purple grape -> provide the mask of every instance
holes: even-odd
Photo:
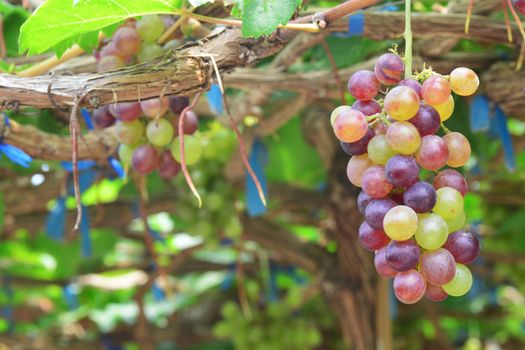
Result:
[[[456,263],[451,253],[445,249],[441,248],[431,251],[427,251],[421,255],[419,270],[427,282],[428,282],[434,285],[442,285],[451,281],[454,277],[456,273]]]
[[[402,79],[405,69],[404,64],[402,60],[398,55],[391,53],[387,53],[380,56],[376,62],[374,67],[374,71],[375,75],[380,82],[385,85],[393,85],[397,83]]]
[[[389,198],[390,198],[395,202],[400,205],[404,205],[404,193],[400,192],[389,193]]]
[[[115,119],[111,113],[109,111],[109,106],[105,105],[103,106],[98,108],[93,111],[93,121],[96,127],[101,129],[106,128],[113,125],[115,123]]]
[[[190,110],[188,110],[185,114],[184,122],[184,126],[183,127],[184,129],[183,133],[187,135],[191,135],[197,131],[198,127],[198,119],[197,115],[194,111]],[[175,135],[178,135],[178,126],[179,118],[174,118],[174,124],[173,124],[175,132]]]
[[[158,167],[159,175],[166,179],[170,179],[176,176],[181,170],[181,166],[173,157],[170,150],[164,150],[160,158],[160,161]]]
[[[400,155],[396,155],[389,159],[385,167],[387,180],[395,187],[407,187],[413,184],[418,180],[419,172],[419,167],[414,157],[410,156]]]
[[[362,215],[365,215],[365,210],[367,206],[373,199],[373,198],[363,191],[361,191],[358,196],[357,199],[357,203],[358,209]]]
[[[367,101],[373,99],[379,92],[380,87],[380,83],[375,76],[374,72],[367,70],[359,70],[353,74],[348,82],[348,90],[352,96],[359,100]]]
[[[185,96],[170,96],[169,101],[169,107],[171,111],[175,114],[180,114],[189,104],[189,98]]]
[[[381,107],[377,101],[373,100],[365,101],[357,100],[353,103],[352,108],[361,112],[366,116],[370,116],[381,112]]]
[[[422,213],[429,212],[434,207],[437,198],[435,189],[428,182],[420,181],[415,183],[406,190],[403,196],[403,200],[404,204],[408,206],[418,213]]]
[[[422,94],[422,86],[417,80],[410,78],[406,79],[404,79],[400,81],[398,85],[401,86],[406,86],[411,88],[416,91],[420,99],[423,99]]]
[[[463,196],[467,193],[468,189],[468,185],[466,180],[460,173],[453,169],[444,169],[437,174],[434,180],[434,187],[436,190],[443,187],[450,187],[455,189],[459,191]]]
[[[462,230],[450,234],[447,241],[443,247],[449,251],[454,258],[456,262],[464,264],[468,264],[478,257],[480,252],[480,244],[477,236],[473,233]]]
[[[427,135],[422,138],[420,147],[415,156],[417,163],[423,168],[428,170],[435,171],[445,166],[449,158],[449,149],[444,139],[439,136],[435,135]]]
[[[133,169],[139,173],[143,174],[147,174],[153,171],[157,167],[159,163],[160,157],[157,151],[153,146],[147,144],[138,147],[134,150],[132,158],[132,165]]]
[[[385,197],[389,194],[393,187],[387,180],[385,175],[385,171],[383,166],[372,166],[365,171],[362,177],[362,189],[367,193],[374,198],[381,198]]]
[[[372,228],[365,220],[360,226],[358,232],[358,240],[361,245],[364,248],[368,250],[373,251],[377,250],[387,245],[390,241],[389,237],[385,233],[383,230],[376,229]]]
[[[525,15],[525,0],[512,0],[513,5],[514,7],[520,14]]]
[[[425,295],[426,298],[431,301],[438,302],[442,301],[448,297],[448,295],[443,289],[441,286],[438,286],[428,283],[427,284]]]
[[[389,265],[396,270],[400,272],[405,271],[412,269],[416,267],[419,260],[420,254],[420,250],[416,242],[412,240],[408,240],[406,241],[391,241],[386,248],[386,260]]]
[[[376,270],[380,276],[387,278],[393,278],[399,273],[389,265],[386,260],[386,247],[383,247],[377,251],[375,256],[374,259],[374,263]]]
[[[421,104],[417,113],[414,117],[408,120],[410,123],[414,125],[420,134],[421,137],[428,135],[432,135],[438,131],[440,127],[441,121],[439,113],[431,106],[423,104]]]
[[[109,109],[110,113],[117,119],[121,121],[125,121],[129,122],[139,118],[142,112],[139,102],[121,102],[123,103],[110,104]]]
[[[375,132],[372,128],[368,128],[367,132],[360,140],[353,142],[349,143],[341,141],[340,143],[341,147],[346,154],[351,155],[359,155],[367,152],[367,148],[369,141],[375,136]]]
[[[381,199],[377,199],[373,200],[366,206],[365,213],[365,219],[368,224],[372,227],[376,229],[383,229],[383,221],[384,217],[388,211],[397,205],[394,201],[388,198]]]

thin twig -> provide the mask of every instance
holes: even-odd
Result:
[[[509,18],[508,14],[507,5],[505,0],[502,0],[502,7],[505,20],[506,27],[507,33],[508,41],[512,43],[513,39],[513,34],[512,29]]]
[[[411,27],[411,0],[405,0],[405,32],[404,30],[405,47],[405,78],[412,78],[412,41],[413,40]]]
[[[0,15],[0,58],[5,58],[7,54],[5,39],[4,33],[3,16]]]
[[[522,23],[511,2],[511,0],[507,0],[507,5],[511,12],[517,25],[522,37],[522,47],[525,40],[525,31]],[[521,52],[520,53],[520,58],[519,58],[516,66],[516,70],[520,70],[523,59]]]
[[[198,208],[202,207],[202,200],[199,193],[196,188],[192,180],[187,167],[185,158],[184,137],[184,120],[187,112],[190,110],[194,109],[194,108],[203,92],[201,91],[196,94],[191,104],[184,109],[181,113],[179,118],[178,127],[178,131],[180,151],[181,167],[187,183],[194,196],[198,199]]]
[[[342,82],[337,66],[335,59],[325,38],[323,37],[321,44],[322,45],[324,49],[331,66],[333,72],[334,78],[339,89],[340,94],[340,98],[343,105],[346,105],[345,89]]]
[[[169,37],[174,33],[177,31],[177,30],[182,24],[185,19],[186,16],[182,15],[176,20],[176,22],[171,25],[166,31],[158,40],[158,44],[163,44],[167,42]],[[192,7],[188,12],[192,13],[195,9],[195,7]]]
[[[465,22],[465,26],[464,30],[465,34],[467,34],[469,33],[469,29],[472,12],[474,4],[474,0],[470,0],[469,3],[467,10],[466,18]]]
[[[78,229],[82,219],[82,210],[81,197],[79,183],[78,160],[78,140],[80,132],[80,126],[78,120],[79,109],[80,103],[83,97],[77,96],[75,99],[74,104],[71,111],[69,122],[69,129],[71,141],[72,153],[72,164],[75,200],[76,202],[77,215],[74,227],[75,232]]]
[[[248,319],[252,319],[252,313],[244,284],[244,269],[242,260],[243,246],[243,242],[241,237],[237,250],[236,269],[237,289],[239,300],[244,317]]]

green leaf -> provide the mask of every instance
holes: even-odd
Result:
[[[161,14],[168,14],[176,12],[182,5],[182,0],[100,0],[80,1],[75,6],[72,0],[48,0],[40,6],[22,26],[19,40],[21,53],[26,51],[30,54],[39,54],[51,48],[57,49],[58,53],[63,52],[65,45],[75,43],[93,44],[93,34],[111,25],[133,17],[156,13]]]
[[[258,37],[262,35],[267,35],[273,32],[279,24],[284,25],[289,21],[298,6],[298,0],[269,0],[265,1],[253,0],[244,0],[243,13],[242,33],[244,37]]]

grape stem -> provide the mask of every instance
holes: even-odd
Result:
[[[441,123],[441,127],[443,131],[447,134],[451,133],[452,131],[447,128],[443,123]]]
[[[404,33],[405,43],[405,78],[411,78],[412,74],[412,42],[411,17],[411,0],[405,0],[405,29]]]

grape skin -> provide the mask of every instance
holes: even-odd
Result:
[[[450,82],[451,90],[458,95],[463,96],[469,96],[475,93],[479,86],[479,79],[476,73],[472,70],[468,68],[464,67],[458,67],[453,70],[450,74]]]
[[[362,215],[365,215],[365,210],[367,206],[374,198],[370,197],[368,194],[363,191],[361,191],[358,196],[357,199],[357,203],[358,209]]]
[[[400,272],[405,271],[412,269],[416,267],[420,257],[420,250],[416,243],[412,240],[402,241],[398,241],[392,240],[386,248],[386,260],[389,265],[396,270]]]
[[[441,122],[443,122],[447,120],[452,116],[454,110],[455,104],[454,99],[451,95],[446,102],[442,104],[432,106],[438,113],[440,117]]]
[[[400,81],[398,85],[400,86],[404,86],[412,88],[418,95],[419,99],[423,99],[422,92],[422,87],[420,83],[416,80],[411,78],[407,78]]]
[[[410,270],[408,271],[399,273],[394,279],[393,288],[394,288],[394,292],[398,300],[406,304],[413,304],[417,302],[424,296],[426,289],[426,283],[420,273],[415,270]]]
[[[175,114],[180,114],[188,105],[189,107],[189,98],[185,96],[170,96],[169,99],[169,107],[171,111]]]
[[[386,172],[386,176],[389,182],[395,187],[400,188],[407,187],[411,185],[417,181],[419,176],[419,167],[414,157],[401,155],[396,155],[390,158],[385,167]]]
[[[388,237],[394,240],[404,241],[410,238],[415,234],[418,227],[418,217],[414,210],[407,206],[403,205],[399,205],[389,210],[383,220],[383,228]]]
[[[133,153],[132,160],[132,165],[133,169],[139,173],[144,174],[149,174],[159,165],[160,157],[157,151],[153,146],[149,145],[143,145],[136,148]]]
[[[368,143],[367,149],[369,157],[375,164],[385,165],[391,157],[397,154],[390,146],[385,135],[380,134],[373,137]]]
[[[365,210],[365,219],[368,224],[375,229],[379,229],[383,230],[383,221],[385,216],[390,209],[394,208],[397,204],[389,198],[383,198],[381,199],[375,199],[369,202]]]
[[[113,41],[116,48],[121,52],[128,56],[132,56],[138,53],[140,49],[141,45],[141,39],[138,33],[134,28],[128,27],[120,27],[115,33],[113,37]]]
[[[433,211],[437,214],[441,216],[446,219],[451,219],[458,216],[463,210],[464,202],[462,195],[456,190],[450,187],[442,187],[436,191],[437,197],[436,205],[434,206]]]
[[[144,134],[144,127],[143,123],[139,120],[134,120],[130,122],[126,122],[118,121],[115,127],[115,132],[116,136],[119,141],[124,144],[134,144],[140,141]]]
[[[447,242],[445,243],[444,248],[447,249],[458,263],[467,264],[471,262],[476,259],[479,255],[480,251],[480,244],[478,239],[476,235],[470,232],[461,230],[451,234],[448,238]]]
[[[112,114],[109,111],[109,106],[105,105],[94,110],[92,116],[93,114],[93,121],[96,127],[100,129],[106,128],[113,125],[116,121]]]
[[[440,115],[432,106],[421,104],[417,113],[414,117],[408,120],[412,124],[416,127],[421,137],[434,134],[438,131],[441,123]]]
[[[365,171],[370,167],[375,164],[368,158],[368,154],[364,153],[364,154],[352,156],[349,161],[347,167],[347,176],[349,180],[354,186],[361,187],[362,185],[362,177]]]
[[[353,74],[348,82],[348,90],[352,96],[359,100],[365,101],[372,100],[379,92],[380,87],[380,83],[375,76],[374,72],[367,70],[360,70]]]
[[[369,127],[366,133],[360,140],[353,142],[348,143],[346,142],[340,141],[341,148],[346,154],[351,155],[359,155],[367,152],[367,149],[370,141],[375,135],[375,131]]]
[[[446,103],[450,97],[451,93],[451,89],[448,81],[444,78],[440,76],[433,75],[426,79],[422,86],[422,92],[423,98],[425,102],[431,105],[440,105]]]
[[[391,53],[387,53],[380,56],[376,62],[374,68],[374,72],[377,78],[382,84],[387,85],[393,85],[397,83],[402,79],[404,72],[405,68],[404,64],[402,60],[398,55]]]
[[[406,86],[397,86],[388,92],[384,100],[384,108],[390,117],[396,120],[405,121],[410,119],[415,116],[419,108],[420,100],[415,90]]]
[[[381,198],[387,196],[393,187],[386,179],[384,167],[380,166],[372,166],[365,171],[362,177],[362,187],[365,192],[374,198]]]
[[[340,141],[349,142],[355,142],[359,140],[364,137],[367,132],[368,128],[368,123],[364,114],[356,110],[351,109],[349,110],[345,110],[339,113],[336,118],[333,126],[334,132],[336,136]]]
[[[374,251],[379,249],[387,245],[391,241],[385,234],[382,230],[374,229],[365,221],[360,226],[358,232],[358,240],[362,247],[370,251]]]
[[[181,168],[180,164],[173,158],[169,150],[164,150],[161,156],[158,168],[159,175],[165,179],[170,179],[176,176],[180,172]]]
[[[454,278],[456,271],[456,263],[453,256],[448,250],[441,248],[440,249],[428,251],[422,254],[420,259],[419,270],[422,275],[428,283],[439,286],[450,282]]]
[[[339,106],[333,110],[330,116],[330,121],[333,128],[336,119],[339,114],[343,111],[352,109],[352,107],[345,105],[341,105],[343,106]],[[179,111],[178,113],[180,113]],[[182,113],[182,110],[181,111]]]
[[[442,286],[445,292],[452,296],[460,296],[464,295],[469,291],[472,286],[473,280],[472,275],[469,269],[465,265],[457,263],[456,266],[456,273],[453,279],[448,283]]]
[[[169,107],[169,101],[167,97],[163,97],[161,98],[155,98],[143,101],[140,102],[140,107],[143,113],[148,117],[155,119],[162,117],[168,111]]]
[[[139,118],[141,114],[140,104],[136,102],[122,102],[120,103],[114,103],[109,106],[109,112],[118,120],[127,122],[135,120]]]
[[[404,121],[399,121],[392,124],[388,127],[386,135],[388,143],[393,150],[401,154],[405,155],[409,155],[415,153],[419,149],[421,142],[421,138],[419,133],[415,126],[408,122]]]
[[[464,197],[468,190],[468,185],[466,180],[460,173],[453,169],[444,169],[438,173],[434,179],[433,185],[436,190],[443,187],[450,187],[458,190]]]
[[[378,102],[374,100],[370,100],[366,101],[356,100],[352,105],[351,109],[357,110],[361,112],[366,116],[370,116],[381,112],[381,107]]]
[[[156,146],[161,147],[168,145],[171,141],[173,137],[173,128],[170,122],[164,119],[160,119],[157,121],[154,120],[149,122],[146,128],[146,134],[148,141],[152,144]]]
[[[426,298],[431,301],[438,302],[445,300],[448,296],[448,295],[443,289],[441,286],[438,286],[427,283],[427,285],[425,295]]]
[[[466,164],[470,157],[471,153],[471,149],[470,144],[468,140],[465,136],[458,132],[452,132],[445,135],[442,139],[446,142],[449,152],[449,158],[446,164],[452,167],[460,167]]]
[[[383,247],[376,252],[374,259],[374,265],[378,274],[383,277],[386,278],[394,278],[398,273],[398,271],[393,268],[387,263],[386,258],[386,247]]]
[[[425,169],[433,171],[438,170],[445,166],[449,158],[449,149],[445,141],[440,137],[436,135],[428,135],[423,137],[421,141],[421,145],[415,156],[416,160],[421,167]]]
[[[403,195],[403,203],[413,209],[417,213],[424,213],[428,212],[433,209],[436,203],[437,195],[435,190],[428,182],[420,181],[415,183],[406,190]]]

